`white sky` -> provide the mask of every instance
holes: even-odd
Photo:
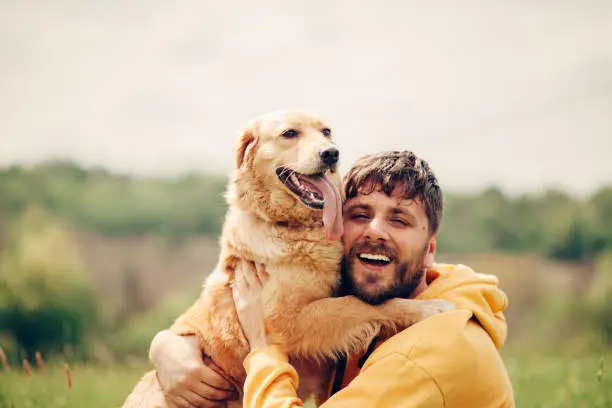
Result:
[[[377,1],[207,1],[117,0],[33,1],[3,0],[0,4],[0,163],[29,162],[57,156],[137,174],[173,174],[193,170],[228,171],[234,163],[233,147],[241,127],[253,117],[273,109],[295,107],[310,109],[329,120],[340,148],[343,172],[360,155],[384,149],[411,149],[431,163],[444,187],[451,190],[476,189],[494,183],[511,192],[536,191],[546,186],[557,186],[586,194],[612,178],[612,1],[494,1]]]

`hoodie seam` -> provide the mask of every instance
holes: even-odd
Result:
[[[440,386],[436,380],[426,369],[404,354],[400,353],[393,353],[389,355],[397,355],[401,356],[405,360],[408,365],[412,365],[424,373],[429,380],[434,384],[439,393],[442,398],[443,403],[443,407],[446,407],[446,399],[444,394]]]

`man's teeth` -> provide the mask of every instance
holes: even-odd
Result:
[[[359,257],[363,259],[378,261],[389,262],[392,260],[390,258],[384,255],[375,254],[363,253],[358,255],[360,256]]]

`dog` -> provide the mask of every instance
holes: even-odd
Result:
[[[313,398],[319,403],[327,396],[324,386],[331,363],[340,356],[365,349],[381,328],[404,328],[428,316],[448,310],[447,301],[394,299],[378,306],[371,306],[353,296],[331,297],[339,281],[339,267],[343,254],[341,242],[343,189],[341,178],[338,173],[339,151],[333,139],[330,127],[321,118],[298,109],[270,112],[253,120],[247,125],[239,139],[236,151],[236,167],[229,181],[225,195],[228,207],[220,239],[221,250],[217,266],[206,280],[200,297],[172,324],[171,331],[181,335],[195,335],[203,354],[210,356],[241,394],[240,401],[230,402],[228,406],[242,406],[242,389],[246,375],[242,364],[250,348],[238,321],[230,285],[240,262],[255,262],[264,264],[269,277],[263,288],[266,334],[270,343],[279,344],[296,364],[300,379],[300,396],[305,399]],[[165,407],[163,393],[153,371],[144,376],[124,403],[123,408]]]

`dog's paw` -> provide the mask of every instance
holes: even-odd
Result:
[[[379,307],[387,317],[390,317],[400,329],[407,327],[429,317],[455,309],[454,305],[449,301],[436,299],[430,300],[423,300],[395,298],[388,301]]]

